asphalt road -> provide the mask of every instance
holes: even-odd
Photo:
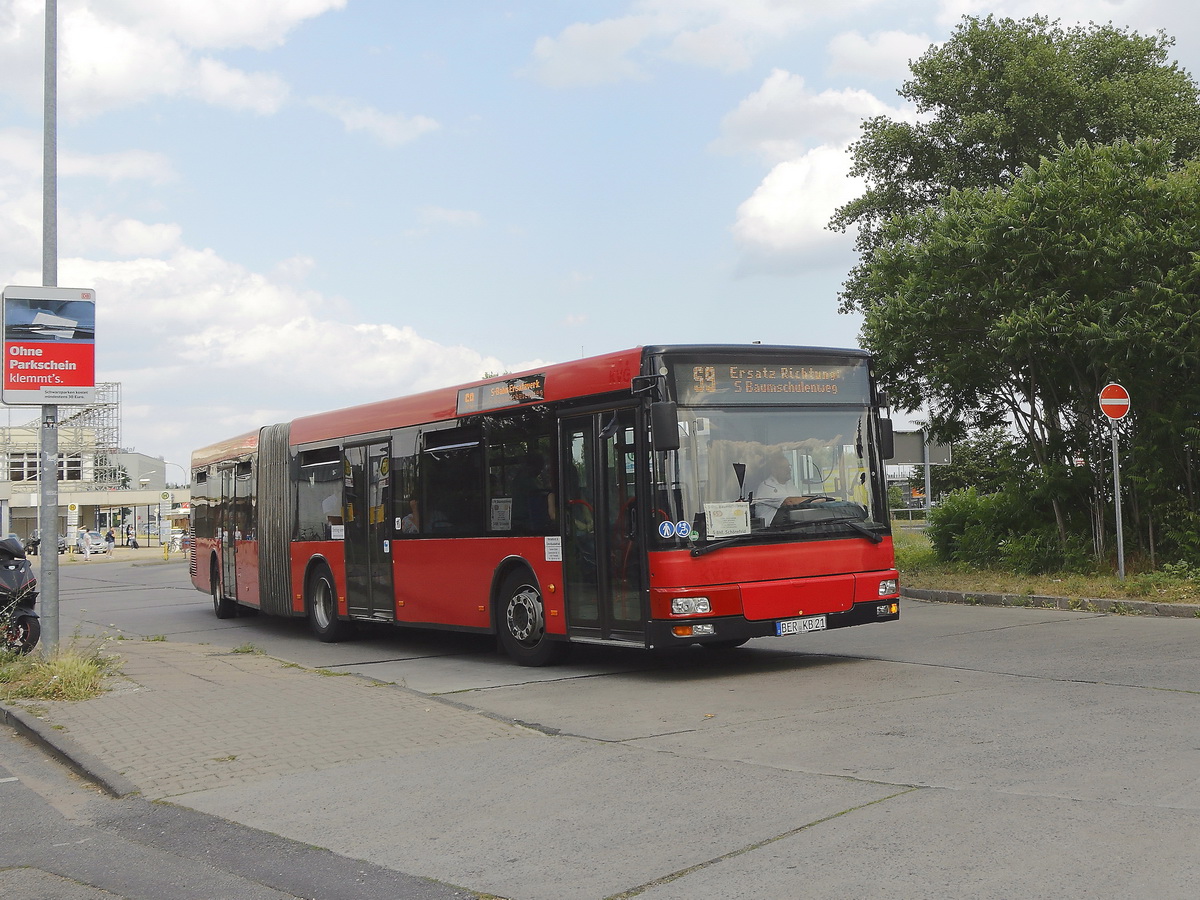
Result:
[[[435,756],[412,755],[385,769],[346,765],[312,778],[196,793],[181,801],[199,810],[392,868],[514,898],[875,897],[1194,897],[1200,868],[1200,620],[1110,616],[1060,611],[939,605],[905,601],[900,622],[782,639],[761,639],[723,656],[694,648],[657,655],[583,647],[567,665],[538,670],[515,667],[482,637],[377,628],[350,643],[324,646],[309,636],[303,623],[259,617],[217,621],[207,598],[189,587],[182,563],[140,567],[116,563],[63,571],[63,634],[118,633],[232,647],[250,644],[280,659],[394,682],[536,727],[553,738],[514,743],[501,754],[469,747]]]

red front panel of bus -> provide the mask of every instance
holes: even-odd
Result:
[[[891,538],[876,545],[859,537],[852,539],[727,548],[694,558],[687,550],[650,553],[651,618],[671,619],[671,600],[677,597],[708,596],[713,616],[740,615],[755,621],[846,611],[856,602],[879,598],[879,581],[896,576]]]

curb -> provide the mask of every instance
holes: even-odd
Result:
[[[1125,599],[1119,600],[1099,598],[1078,598],[1020,594],[968,593],[945,590],[902,588],[902,598],[931,602],[1028,608],[1056,609],[1070,611],[1119,615],[1139,615],[1186,618],[1200,618],[1200,604],[1168,603]]]
[[[94,783],[117,800],[141,792],[134,783],[82,748],[66,734],[51,728],[39,718],[17,707],[0,702],[0,720],[40,746],[83,778]]]

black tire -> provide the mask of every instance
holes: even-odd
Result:
[[[214,611],[217,619],[228,619],[237,616],[237,604],[235,600],[223,596],[222,585],[218,565],[215,558],[210,567],[210,587]]]
[[[24,616],[19,616],[7,627],[2,635],[3,642],[0,646],[0,650],[8,649],[19,654],[27,654],[35,648],[40,640],[41,628],[39,619],[35,616]]]
[[[313,632],[320,641],[328,643],[336,643],[350,638],[355,633],[352,623],[337,619],[337,595],[335,583],[331,572],[326,565],[320,565],[309,575],[306,591],[306,604],[310,626]]]
[[[516,571],[509,574],[502,583],[497,604],[497,625],[500,647],[519,665],[533,667],[553,664],[565,658],[568,646],[565,641],[553,640],[545,631],[544,604],[535,579],[526,571]]]

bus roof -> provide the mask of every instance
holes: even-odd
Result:
[[[642,374],[643,358],[668,352],[683,354],[751,352],[756,353],[786,352],[811,354],[815,356],[870,357],[863,350],[773,345],[652,345],[549,365],[429,391],[296,418],[290,424],[290,444],[297,445],[373,433],[385,430],[457,418],[464,414],[460,409],[460,393],[470,388],[543,376],[544,400],[551,401],[629,390],[633,377]],[[259,442],[256,431],[200,448],[193,453],[192,466],[198,466],[235,458],[254,450]]]

